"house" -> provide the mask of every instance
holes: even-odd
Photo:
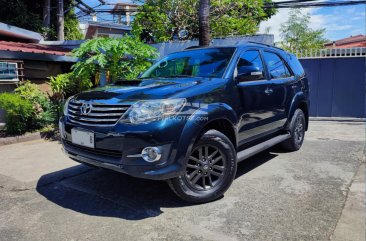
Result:
[[[107,37],[120,38],[127,34],[131,33],[131,26],[120,24],[115,23],[107,22],[89,21],[91,22],[88,22],[85,35],[85,39],[91,39],[99,37]]]
[[[113,17],[114,22],[117,22],[119,24],[123,24],[129,26],[130,26],[136,13],[137,13],[138,7],[139,6],[135,4],[125,3],[116,3],[112,11]]]
[[[112,9],[101,9],[97,17],[97,13],[93,13],[89,16],[81,18],[80,28],[84,34],[86,39],[90,39],[100,37],[109,37],[118,38],[122,37],[127,34],[130,34],[131,30],[132,30],[131,25],[137,12],[138,5],[134,4],[126,3],[116,3]],[[102,21],[98,21],[98,16],[104,20]]]
[[[324,44],[325,48],[347,48],[362,47],[366,47],[366,36],[362,35],[357,35],[355,36],[349,36],[351,37],[341,39]]]
[[[49,76],[54,76],[69,71],[71,66],[77,60],[71,56],[71,49],[62,46],[62,44],[49,42],[43,42],[43,38],[40,34],[31,31],[6,24],[0,22],[0,92],[12,91],[16,88],[20,81],[29,80],[40,85],[41,89],[46,90],[48,87],[47,83]]]

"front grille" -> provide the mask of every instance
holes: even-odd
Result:
[[[83,125],[92,126],[114,126],[117,122],[127,110],[130,106],[129,105],[107,104],[95,103],[91,103],[91,111],[87,114],[83,114],[81,110],[83,103],[88,103],[90,102],[85,102],[73,100],[70,100],[68,107],[68,117],[71,122]]]

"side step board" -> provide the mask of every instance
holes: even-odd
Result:
[[[289,138],[290,138],[290,134],[288,133],[286,134],[280,135],[261,143],[249,148],[244,150],[237,153],[237,161],[240,162],[252,156],[269,148],[284,141]]]

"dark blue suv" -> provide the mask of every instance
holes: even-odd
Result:
[[[253,43],[238,46],[195,48],[171,54],[163,58],[142,74],[137,81],[127,82],[117,82],[113,85],[72,96],[66,103],[63,117],[60,121],[60,132],[65,153],[73,160],[90,165],[118,171],[136,177],[150,179],[167,180],[171,188],[179,197],[190,202],[207,202],[222,196],[235,178],[237,163],[276,144],[280,144],[290,152],[301,148],[308,125],[309,93],[308,81],[301,65],[295,56],[275,47]]]

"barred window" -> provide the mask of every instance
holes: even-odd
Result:
[[[3,81],[19,81],[17,63],[7,62],[0,62],[0,82]]]

